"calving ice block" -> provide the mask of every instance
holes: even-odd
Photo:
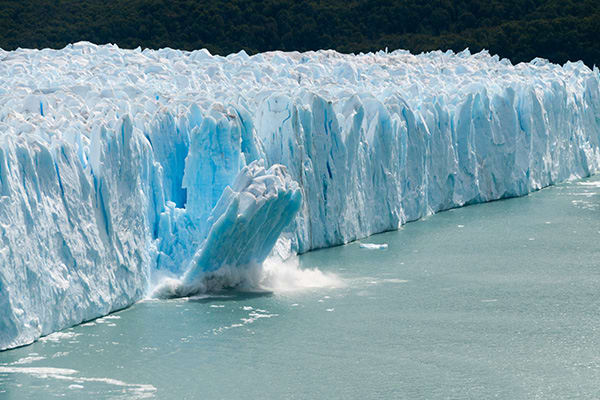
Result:
[[[404,51],[348,55],[330,51],[299,53],[272,52],[248,56],[244,51],[224,57],[211,55],[208,51],[128,50],[82,42],[60,49],[0,51],[0,349],[26,344],[45,334],[124,308],[170,281],[166,295],[186,295],[206,289],[216,276],[224,286],[236,284],[243,271],[260,266],[276,244],[298,253],[357,240],[444,209],[524,194],[567,179],[598,173],[600,166],[600,73],[579,62],[559,66],[540,59],[516,65],[487,53],[433,52],[416,56]]]

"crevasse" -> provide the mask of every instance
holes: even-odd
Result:
[[[187,52],[172,50],[127,50],[81,42],[59,50],[0,51],[0,350],[26,344],[41,336],[132,304],[155,289],[162,295],[188,295],[207,288],[218,270],[240,271],[262,263],[280,237],[296,252],[345,243],[375,233],[398,228],[401,224],[438,211],[469,204],[525,194],[563,180],[597,173],[600,167],[600,73],[576,62],[558,66],[539,59],[518,66],[484,52],[476,54],[435,52],[416,56],[403,51],[350,55],[327,51],[300,53],[273,52],[249,56],[243,52],[223,57],[210,55],[206,50]]]

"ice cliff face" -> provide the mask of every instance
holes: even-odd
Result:
[[[29,343],[41,335],[122,308],[143,297],[161,277],[170,277],[162,295],[186,295],[205,288],[208,276],[261,264],[281,233],[297,252],[349,242],[447,208],[523,194],[566,179],[590,175],[600,170],[600,73],[577,62],[559,66],[540,60],[514,66],[486,53],[432,53],[414,56],[406,52],[348,55],[327,51],[303,53],[266,53],[250,57],[243,52],[225,57],[212,56],[207,52],[121,50],[116,47],[79,43],[60,50],[0,51],[0,349]]]

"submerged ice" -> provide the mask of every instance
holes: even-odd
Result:
[[[518,66],[485,53],[436,52],[415,56],[405,52],[345,55],[330,51],[299,53],[272,52],[250,56],[243,52],[223,57],[210,55],[206,50],[187,52],[172,50],[127,50],[79,42],[64,49],[0,51],[0,350],[28,343],[43,335],[127,306],[154,290],[161,295],[188,295],[218,285],[234,285],[244,280],[244,271],[256,271],[277,245],[278,253],[298,253],[359,239],[435,212],[472,203],[522,195],[563,180],[597,173],[600,167],[600,74],[579,62],[558,66],[539,59]]]

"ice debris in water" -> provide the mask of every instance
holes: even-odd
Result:
[[[28,343],[43,335],[122,309],[147,295],[153,283],[169,276],[173,296],[195,292],[214,283],[227,285],[248,279],[239,274],[257,270],[277,239],[277,252],[291,254],[353,241],[438,211],[473,203],[520,195],[563,180],[599,172],[600,97],[598,69],[591,70],[581,62],[556,65],[540,59],[516,65],[487,53],[433,52],[416,56],[404,51],[346,55],[332,51],[248,54],[242,52],[224,57],[211,55],[208,51],[128,50],[82,42],[59,49],[0,51],[0,350]]]
[[[385,244],[366,243],[360,243],[360,248],[362,248],[372,250],[379,250],[386,249],[388,248],[388,244],[383,243]]]

